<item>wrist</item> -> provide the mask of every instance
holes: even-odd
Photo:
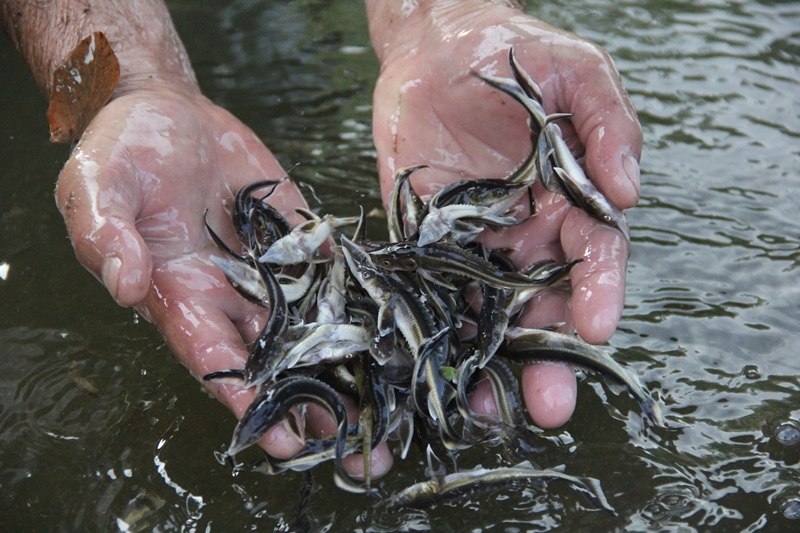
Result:
[[[143,45],[139,43],[124,43],[111,41],[111,45],[114,50],[120,65],[120,81],[111,99],[145,89],[158,89],[164,87],[191,94],[199,94],[200,90],[186,53],[176,33],[173,38],[155,44]]]
[[[167,85],[189,91],[200,92],[185,51],[162,0],[147,0],[93,3],[79,0],[52,0],[44,5],[26,0],[4,0],[0,6],[0,13],[5,30],[31,70],[39,86],[48,97],[51,93],[54,73],[80,41],[95,32],[104,32],[120,64],[120,79],[114,97],[151,85]]]
[[[411,3],[404,0],[366,0],[367,14],[372,44],[380,62],[383,64],[388,54],[398,52],[403,53],[412,51],[419,40],[430,37],[432,32],[446,32],[451,33],[453,29],[470,27],[470,20],[482,17],[488,10],[502,12],[507,16],[517,14],[525,9],[525,0],[417,0]]]

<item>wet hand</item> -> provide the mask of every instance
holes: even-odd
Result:
[[[271,153],[252,131],[227,112],[213,104],[193,88],[160,87],[134,91],[111,101],[93,120],[59,176],[56,197],[79,261],[105,285],[114,299],[122,305],[134,307],[159,329],[173,352],[195,377],[226,368],[243,368],[249,346],[265,322],[265,311],[242,298],[208,257],[220,253],[208,236],[202,217],[208,209],[208,223],[229,243],[237,242],[225,205],[242,185],[261,179],[280,179],[287,176]],[[259,443],[276,458],[290,457],[299,451],[303,443],[282,425],[276,426]],[[213,394],[240,418],[252,399],[254,391],[234,385],[207,383]],[[291,210],[306,204],[297,189],[288,181],[278,186],[268,201],[291,219]],[[374,452],[375,476],[387,471],[392,459],[385,445]],[[309,411],[310,432],[325,432],[329,423],[326,413]],[[363,463],[353,457],[349,471],[356,476]]]
[[[394,17],[394,25],[381,24],[383,6],[371,8],[372,39],[381,61],[381,73],[374,96],[374,133],[384,198],[388,197],[396,168],[426,163],[430,168],[416,172],[411,184],[424,195],[456,180],[467,178],[501,178],[517,166],[532,150],[526,113],[518,103],[469,74],[471,70],[492,76],[511,77],[507,60],[509,47],[541,88],[546,112],[572,112],[572,120],[559,122],[573,154],[585,156],[586,173],[613,204],[623,210],[638,202],[642,133],[634,111],[611,60],[600,48],[574,35],[545,24],[513,9],[481,1],[441,1],[430,1]],[[589,343],[603,343],[614,333],[622,311],[629,244],[619,231],[596,221],[538,185],[534,188],[539,213],[529,221],[482,239],[490,247],[511,249],[514,262],[522,268],[542,259],[585,259],[572,270],[572,295],[549,290],[531,304],[522,325],[537,327],[564,321]],[[567,421],[575,408],[576,384],[573,369],[555,363],[526,366],[522,376],[525,400],[534,422],[544,427],[558,427]],[[491,412],[495,407],[489,388],[479,388],[472,400],[477,408]]]

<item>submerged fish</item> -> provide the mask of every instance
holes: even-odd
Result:
[[[572,488],[584,494],[595,507],[616,514],[615,510],[610,506],[597,480],[592,478],[571,476],[554,470],[537,470],[527,461],[512,467],[502,467],[491,469],[481,468],[448,474],[441,479],[434,479],[413,485],[394,495],[387,503],[387,509],[394,510],[407,507],[424,508],[445,500],[462,497],[466,495],[497,489],[521,482],[560,480],[568,482]]]

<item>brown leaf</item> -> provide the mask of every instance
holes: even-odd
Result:
[[[117,86],[120,75],[119,63],[108,41],[102,32],[96,32],[84,39],[75,47],[62,65],[54,72],[52,88],[47,116],[50,126],[50,142],[67,143],[78,139],[99,110],[106,104]]]

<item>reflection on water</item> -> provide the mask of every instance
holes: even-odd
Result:
[[[4,178],[0,188],[0,530],[176,530],[229,531],[256,527],[281,531],[455,531],[472,530],[781,531],[797,527],[800,516],[800,306],[800,231],[796,222],[800,201],[800,81],[800,6],[795,2],[602,2],[528,1],[530,13],[591,38],[610,51],[625,79],[645,130],[641,205],[629,213],[634,243],[625,313],[612,343],[618,357],[663,402],[668,418],[685,426],[672,432],[647,426],[633,401],[590,377],[581,382],[578,411],[566,427],[553,433],[562,443],[533,458],[540,464],[599,479],[619,517],[593,511],[572,490],[554,483],[477,495],[429,509],[388,514],[379,504],[335,490],[327,465],[315,470],[311,486],[301,474],[235,476],[213,456],[227,444],[234,421],[168,354],[156,332],[113,303],[75,262],[52,198],[52,183],[66,153],[48,144],[43,102],[7,42],[0,47],[4,76],[0,122]],[[296,179],[309,183],[330,212],[355,213],[354,197],[371,209],[379,205],[371,138],[371,89],[377,72],[359,2],[334,1],[170,3],[205,92],[253,127]],[[415,453],[378,484],[389,493],[419,480],[423,458]],[[490,449],[474,460],[490,466],[496,459]]]

